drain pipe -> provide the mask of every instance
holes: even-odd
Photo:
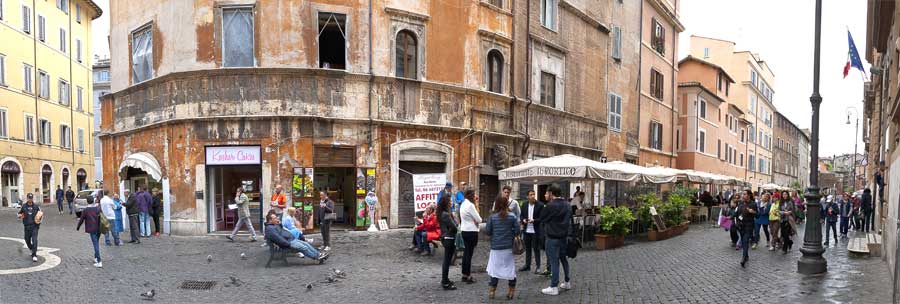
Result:
[[[525,130],[523,134],[525,138],[521,149],[521,153],[523,160],[527,157],[531,139],[529,133],[529,123],[530,107],[533,103],[531,88],[532,84],[532,51],[531,47],[532,45],[530,37],[531,31],[530,23],[531,19],[531,1],[526,1],[526,80],[526,90],[525,94],[528,101],[525,107],[524,116],[524,126]]]
[[[368,38],[369,42],[368,53],[369,76],[368,91],[368,126],[369,130],[368,135],[368,149],[374,154],[373,141],[373,135],[374,125],[372,109],[372,105],[374,81],[373,54],[373,34],[372,32],[373,28],[372,23],[373,15],[372,11],[373,7],[373,0],[368,0]]]
[[[638,63],[639,68],[638,75],[637,88],[636,92],[638,104],[637,109],[637,122],[636,135],[638,139],[637,148],[638,146],[638,163],[640,163],[640,152],[641,144],[639,139],[641,130],[641,109],[642,99],[641,95],[642,81],[642,74],[643,62],[642,58],[643,48],[643,27],[644,22],[641,20],[639,27],[638,52],[639,64]],[[640,8],[641,16],[643,16],[644,5],[644,1],[641,1]],[[627,146],[627,134],[626,132],[626,148]]]

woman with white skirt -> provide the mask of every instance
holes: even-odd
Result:
[[[508,207],[507,200],[500,196],[495,200],[493,213],[488,219],[486,223],[485,232],[491,236],[491,249],[489,259],[487,266],[487,272],[491,278],[489,284],[489,298],[493,299],[500,279],[507,280],[509,284],[507,299],[513,299],[515,295],[516,277],[516,273],[515,260],[513,250],[514,237],[521,232],[516,215],[509,212]]]

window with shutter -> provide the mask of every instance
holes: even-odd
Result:
[[[622,56],[622,34],[620,26],[613,26],[613,43],[612,58],[617,60],[621,60]]]

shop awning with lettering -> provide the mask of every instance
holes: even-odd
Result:
[[[629,171],[629,168],[610,163],[603,163],[574,155],[566,154],[532,161],[499,171],[499,180],[511,180],[540,183],[569,180],[598,179],[621,181],[633,181],[641,177],[640,171]]]

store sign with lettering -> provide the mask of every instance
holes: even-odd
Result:
[[[446,174],[415,174],[413,177],[414,197],[415,211],[417,212],[424,211],[429,203],[437,203],[437,197],[439,192],[444,189],[446,182]]]
[[[261,164],[261,152],[259,146],[221,146],[219,147],[206,147],[206,165],[256,165]]]

